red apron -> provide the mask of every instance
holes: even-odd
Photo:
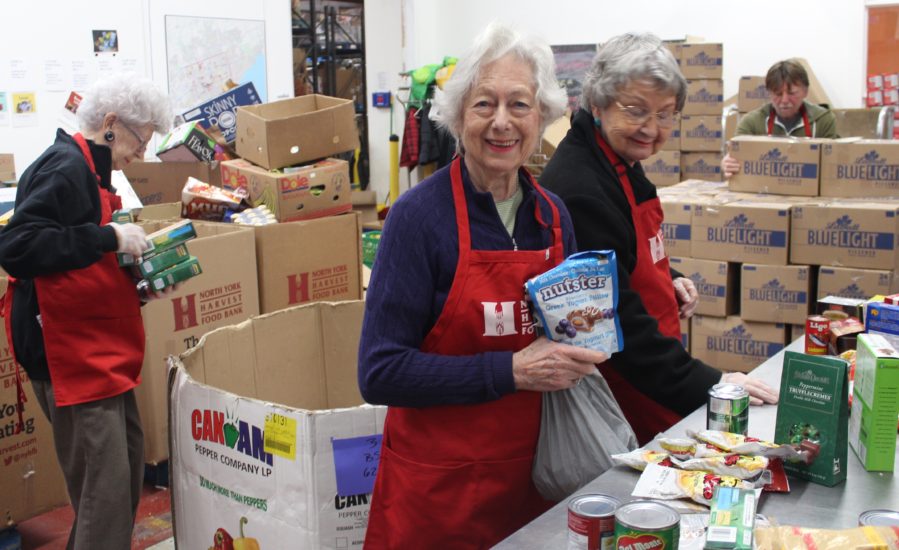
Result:
[[[365,544],[368,548],[422,549],[427,548],[489,548],[548,509],[553,504],[540,497],[530,477],[539,432],[542,393],[521,391],[484,404],[417,408],[389,407],[386,419],[381,457],[375,486]],[[564,259],[559,213],[551,200],[553,242],[550,249],[534,251],[480,251],[471,249],[469,222],[459,158],[452,163],[451,176],[459,243],[459,259],[453,284],[441,315],[423,342],[421,351],[449,355],[468,355],[483,352],[521,350],[536,338],[523,297],[523,284],[528,278],[547,271]],[[544,191],[532,180],[535,189],[546,199]],[[538,205],[536,215],[543,226]]]
[[[637,260],[635,269],[630,275],[630,287],[639,294],[646,309],[658,322],[659,330],[662,335],[680,340],[679,308],[673,286],[668,258],[665,252],[662,229],[663,213],[658,197],[637,205],[624,163],[605,141],[597,128],[596,133],[597,142],[608,160],[614,165],[618,175],[619,182],[627,197],[636,234],[636,246]],[[680,416],[642,393],[620,375],[607,361],[600,368],[641,445],[680,420]]]
[[[804,125],[805,138],[809,138],[813,137],[811,128],[804,104],[800,109]],[[767,122],[767,136],[773,136],[776,112],[773,107],[770,110]]]
[[[131,274],[119,267],[115,252],[109,252],[89,267],[35,278],[46,357],[57,406],[73,405],[119,395],[135,387],[138,383],[144,353],[145,339],[139,301]],[[99,186],[99,180],[90,150],[81,133],[72,136],[80,147],[87,163],[98,180],[101,209],[101,226],[110,223],[112,210],[121,208],[121,199]]]

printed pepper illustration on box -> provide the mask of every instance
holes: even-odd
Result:
[[[241,517],[239,525],[240,538],[235,539],[223,528],[217,529],[213,537],[214,545],[208,550],[262,550],[257,540],[258,539],[245,537],[244,532],[244,525],[249,522],[246,517]]]

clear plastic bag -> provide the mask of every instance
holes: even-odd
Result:
[[[540,433],[532,473],[532,478],[540,494],[548,500],[559,501],[567,497],[614,465],[611,455],[628,452],[637,448],[637,440],[605,380],[598,372],[582,379],[581,383],[569,389],[544,393]]]

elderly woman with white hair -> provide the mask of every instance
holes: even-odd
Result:
[[[136,225],[112,223],[110,214],[122,206],[110,182],[112,172],[142,157],[152,133],[167,131],[171,124],[169,101],[149,80],[131,75],[116,75],[99,81],[86,92],[76,114],[82,131],[71,136],[59,128],[54,143],[22,173],[12,218],[0,234],[0,264],[10,276],[3,306],[11,349],[31,380],[37,402],[51,423],[57,455],[75,514],[67,549],[128,549],[143,481],[143,436],[133,390],[138,383],[145,342],[139,299],[131,273],[118,265],[116,251],[139,256],[147,247],[144,230]],[[20,373],[17,369],[19,425],[25,405]]]
[[[368,289],[359,356],[359,385],[366,402],[389,405],[365,544],[372,548],[488,548],[534,518],[553,504],[540,498],[530,476],[540,425],[541,393],[572,387],[606,358],[603,353],[549,341],[544,335],[538,338],[523,295],[523,284],[530,277],[547,271],[576,249],[568,213],[557,197],[541,189],[522,166],[535,149],[545,126],[561,114],[566,100],[555,79],[552,52],[546,44],[497,24],[488,27],[458,65],[437,102],[440,122],[457,138],[459,154],[452,163],[405,193],[389,211]]]
[[[571,128],[541,175],[541,185],[561,196],[572,216],[577,242],[581,249],[615,249],[619,262],[619,317],[624,335],[624,348],[600,368],[642,445],[706,402],[709,388],[720,381],[742,384],[749,391],[752,404],[777,401],[777,393],[770,387],[741,373],[723,374],[689,355],[681,344],[679,319],[690,317],[696,307],[697,294],[691,280],[671,271],[661,232],[663,214],[654,185],[647,178],[640,164],[662,147],[679,118],[686,96],[686,82],[669,50],[652,34],[626,34],[614,37],[600,47],[585,80],[580,109],[573,115]]]

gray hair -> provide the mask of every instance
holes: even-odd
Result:
[[[457,151],[461,146],[462,123],[464,116],[464,101],[475,86],[484,67],[510,53],[530,64],[533,70],[536,89],[536,98],[541,116],[540,129],[541,136],[547,125],[563,115],[567,100],[566,92],[559,86],[555,73],[555,64],[552,51],[545,42],[534,36],[522,34],[504,24],[493,22],[479,35],[466,55],[459,60],[451,77],[444,85],[443,93],[437,94],[435,98],[436,113],[431,117],[451,133],[457,142]]]
[[[170,130],[172,122],[172,112],[169,100],[149,79],[132,73],[118,73],[98,80],[84,93],[84,98],[78,107],[76,115],[81,130],[94,132],[100,130],[105,116],[110,113],[115,113],[124,123],[136,126],[153,125],[155,132],[163,134]]]
[[[650,33],[628,33],[614,37],[600,46],[586,75],[581,100],[581,106],[588,111],[594,106],[606,109],[616,98],[618,93],[632,81],[639,80],[650,82],[658,91],[669,92],[676,96],[676,110],[681,111],[685,103],[687,84],[673,55],[657,36]]]

